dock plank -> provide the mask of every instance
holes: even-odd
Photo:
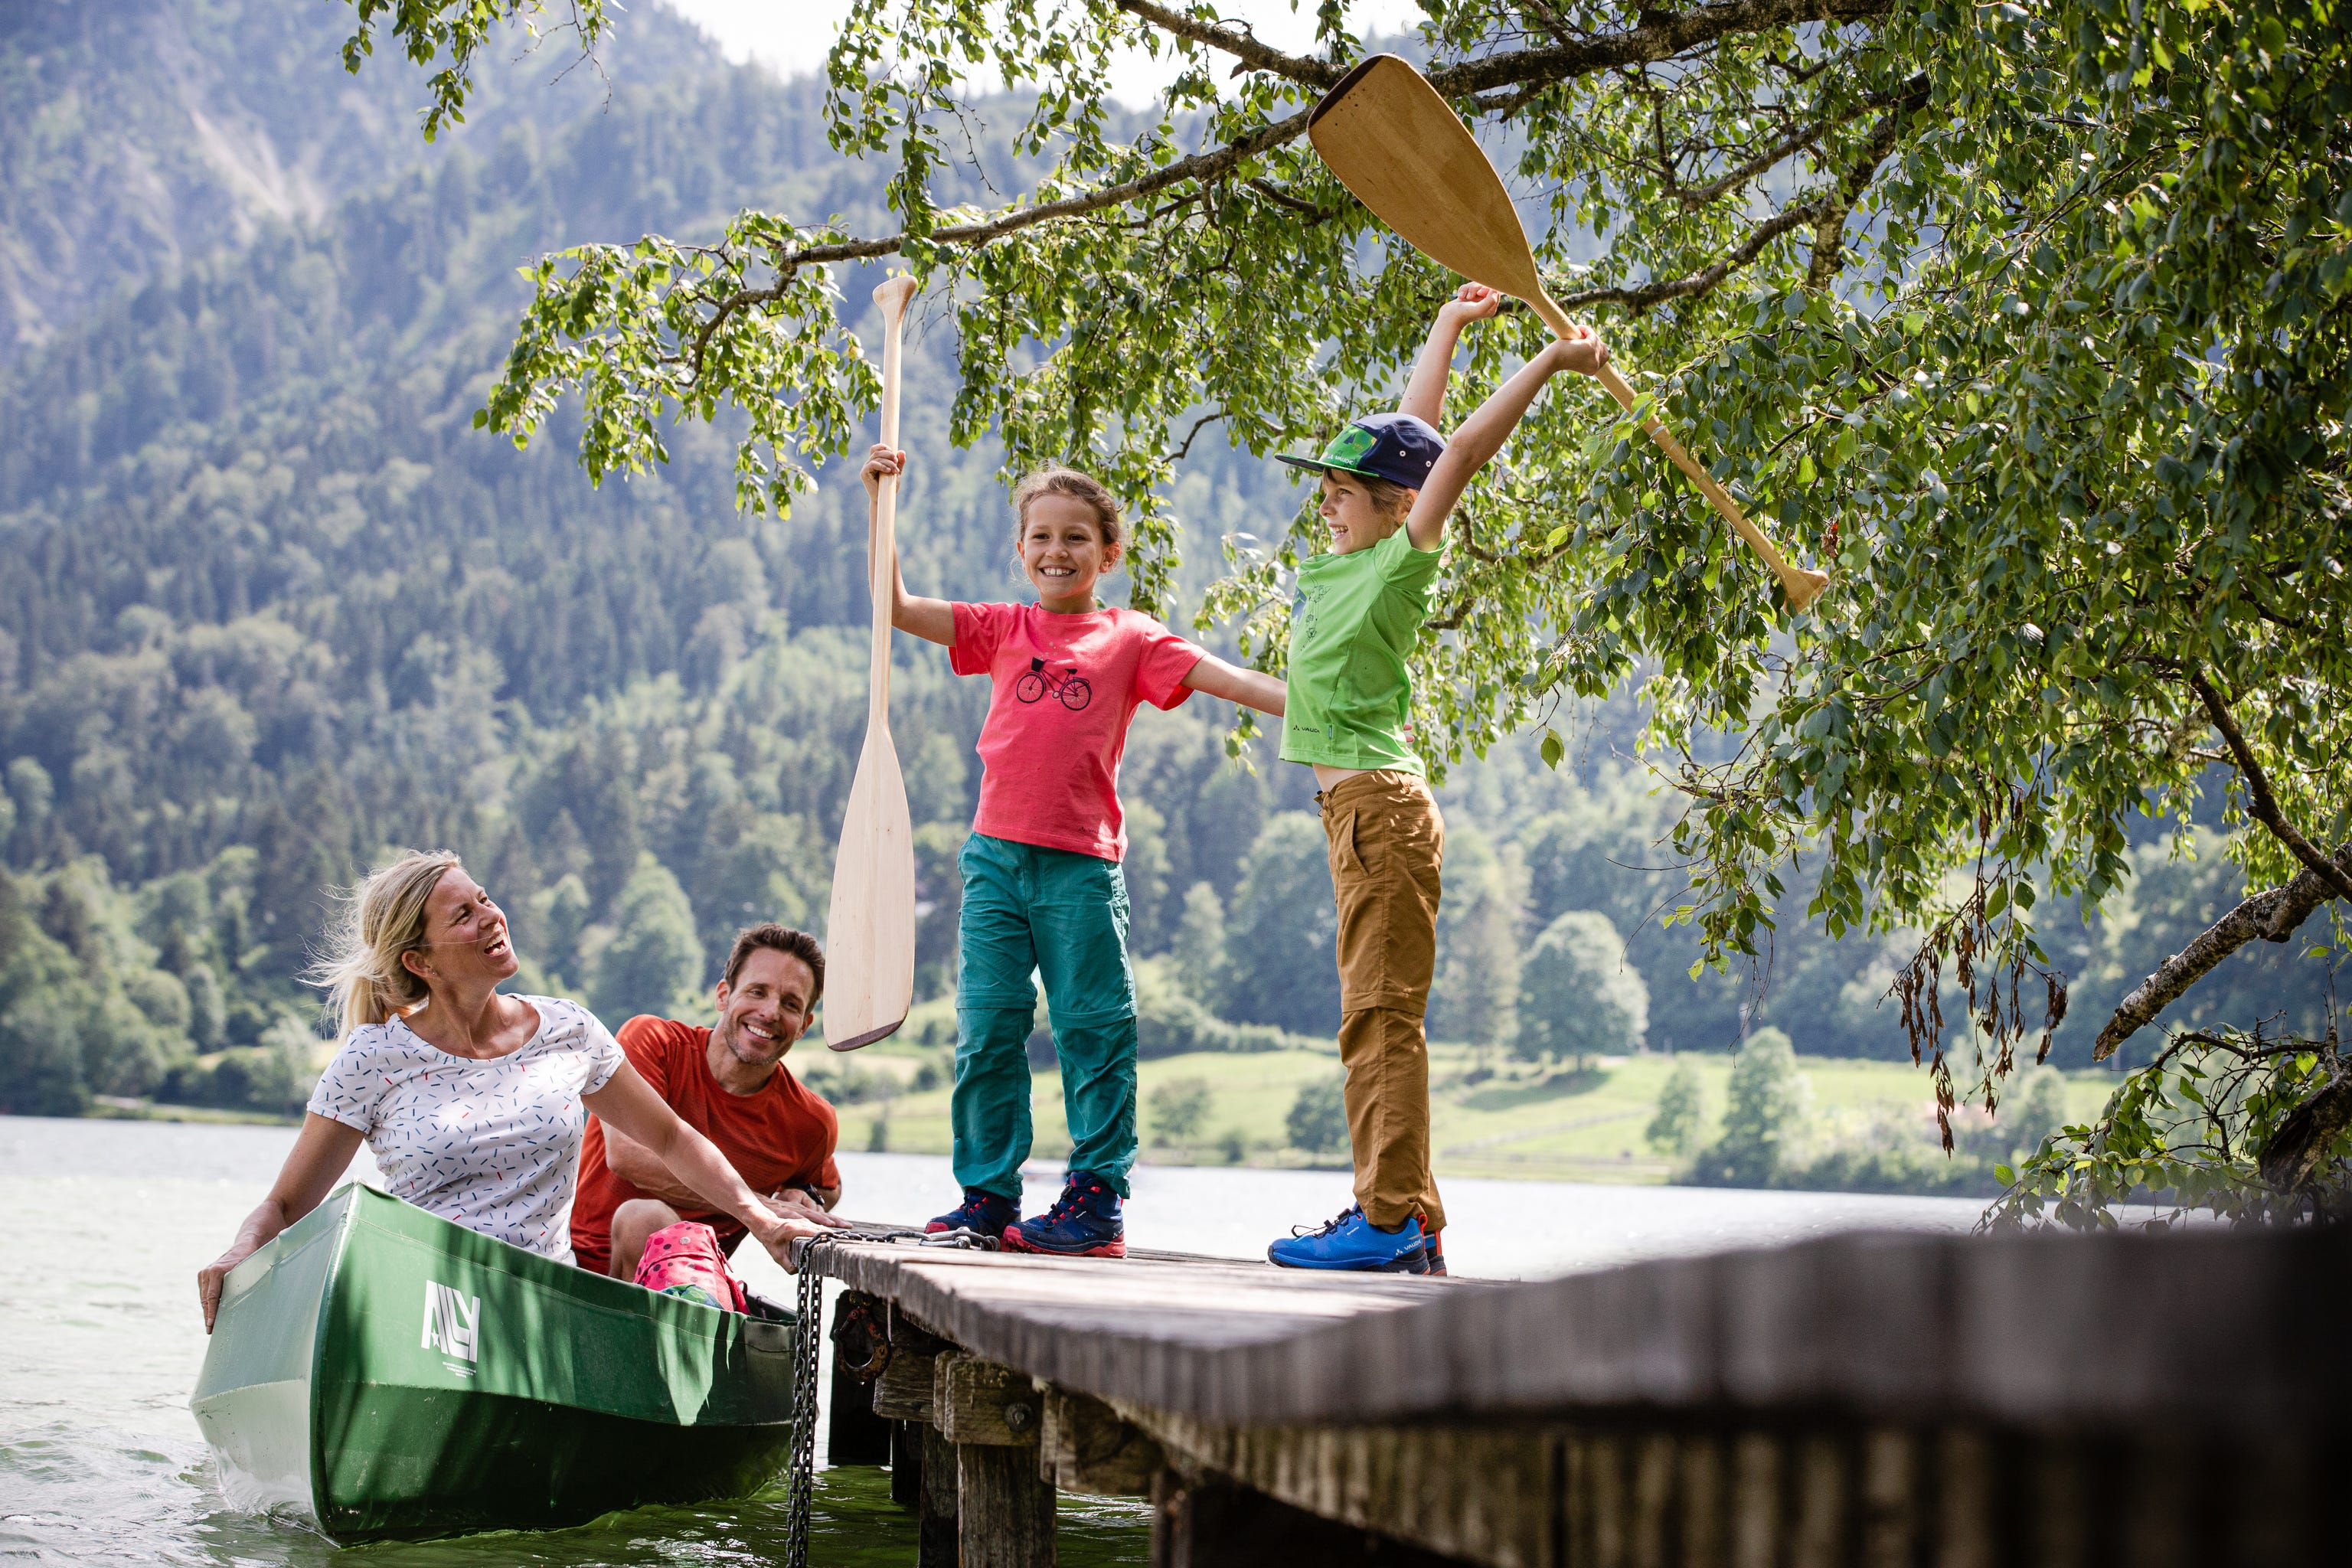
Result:
[[[1175,1254],[1084,1260],[866,1243],[819,1248],[817,1270],[876,1295],[963,1348],[1068,1390],[1216,1423],[1382,1422],[1444,1414],[1529,1415],[1599,1409],[1840,1409],[1888,1420],[1977,1418],[2032,1426],[2183,1415],[2246,1429],[2307,1424],[2352,1389],[2352,1357],[2309,1304],[2342,1299],[2352,1279],[2352,1241],[2336,1234],[2214,1231],[2167,1236],[1968,1237],[1856,1233],[1774,1248],[1643,1263],[1562,1279],[1515,1284],[1299,1271]]]

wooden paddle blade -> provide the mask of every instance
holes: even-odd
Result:
[[[1454,110],[1411,64],[1393,55],[1376,55],[1360,63],[1326,95],[1309,121],[1309,140],[1332,172],[1371,212],[1421,252],[1454,272],[1531,302],[1545,296],[1521,220],[1490,160]]]
[[[911,1007],[915,951],[916,894],[909,813],[898,761],[887,726],[869,726],[846,810],[835,868],[825,936],[828,961],[823,1018],[825,1044],[835,1052],[855,1049],[887,1037],[900,1026]]]

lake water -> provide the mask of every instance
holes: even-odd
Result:
[[[193,1279],[261,1195],[293,1138],[291,1129],[0,1118],[0,1191],[18,1234],[16,1262],[0,1279],[0,1559],[47,1563],[348,1564],[356,1568],[489,1568],[493,1564],[750,1566],[782,1559],[782,1489],[729,1504],[626,1511],[572,1531],[341,1551],[292,1524],[228,1511],[186,1404],[205,1348]],[[1538,1279],[1648,1257],[1775,1244],[1856,1226],[1966,1230],[1981,1205],[1955,1200],[1458,1180],[1446,1183],[1449,1264],[1457,1274]],[[1349,1201],[1345,1173],[1149,1167],[1137,1171],[1129,1232],[1140,1245],[1255,1258],[1291,1224],[1324,1220]],[[839,1568],[904,1568],[915,1556],[910,1521],[889,1503],[883,1472],[848,1468],[822,1476],[812,1561]],[[944,1210],[954,1195],[945,1159],[930,1156],[843,1154],[846,1215],[901,1222]],[[1070,1498],[1060,1515],[1060,1559],[1071,1568],[1145,1561],[1147,1536],[1140,1507]],[[790,1300],[790,1279],[751,1248],[741,1269],[755,1290]],[[1057,1173],[1037,1170],[1030,1179],[1038,1203],[1049,1198]]]

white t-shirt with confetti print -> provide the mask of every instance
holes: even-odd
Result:
[[[453,1056],[431,1046],[399,1019],[353,1031],[331,1061],[308,1104],[308,1110],[363,1132],[390,1194],[450,1221],[556,1260],[572,1262],[569,1230],[586,1113],[582,1096],[601,1089],[625,1060],[620,1046],[596,1017],[576,1002],[541,996],[521,996],[539,1016],[541,1025],[523,1047],[497,1058],[478,1060]]]

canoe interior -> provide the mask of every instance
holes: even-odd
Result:
[[[555,1527],[638,1504],[745,1495],[773,1477],[789,1454],[793,1331],[548,1261],[356,1184],[345,1188],[232,1274],[193,1406],[221,1461],[226,1492],[236,1507],[299,1510],[338,1542],[441,1536],[477,1530]]]

